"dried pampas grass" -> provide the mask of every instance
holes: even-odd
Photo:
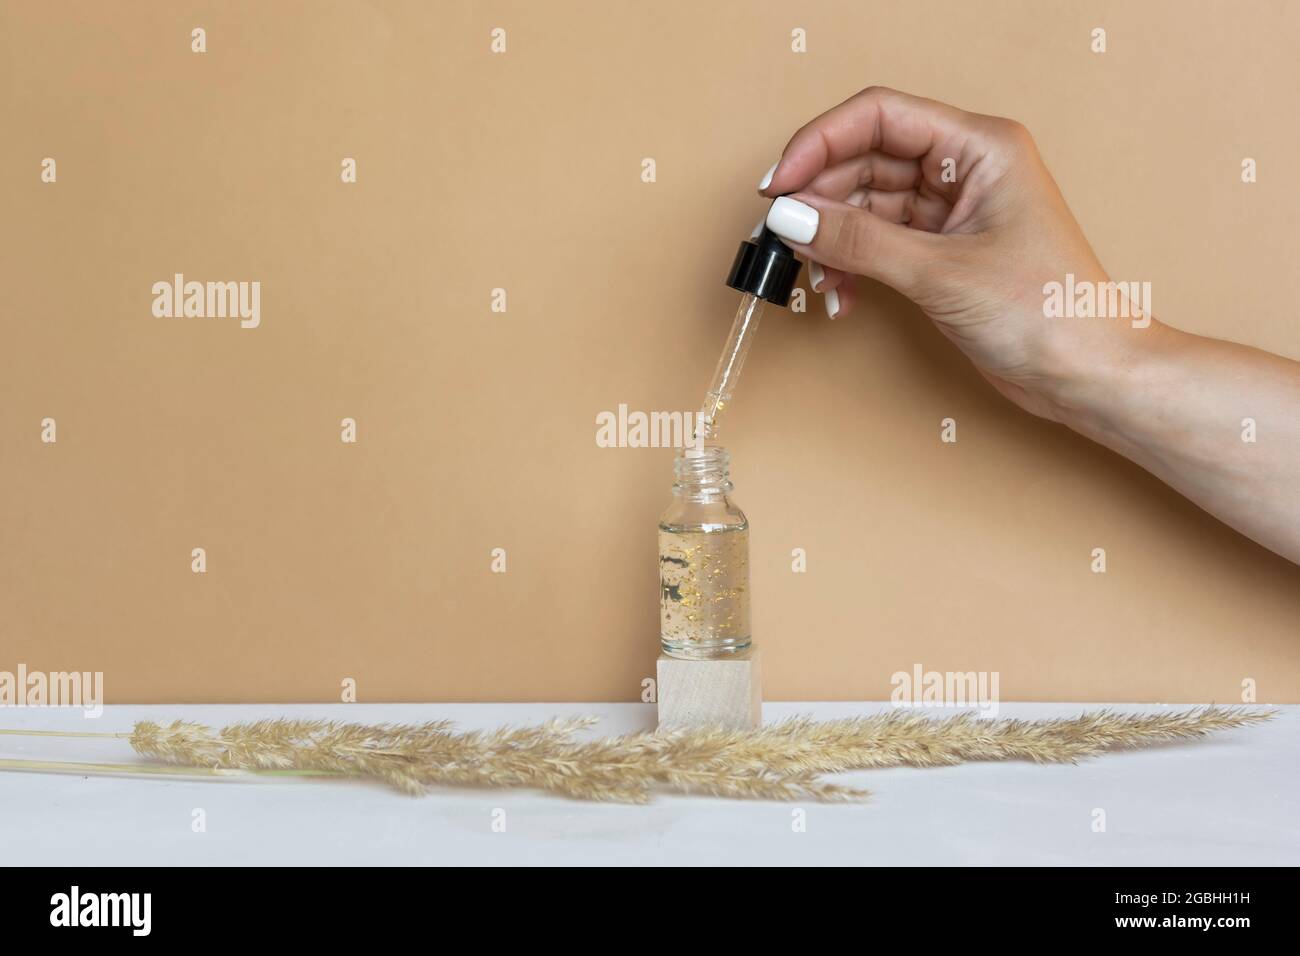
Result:
[[[217,731],[183,720],[164,726],[145,720],[128,737],[136,752],[171,764],[248,771],[307,771],[376,779],[411,794],[439,786],[539,788],[577,799],[641,803],[659,789],[746,799],[843,801],[863,798],[868,792],[820,779],[823,774],[898,766],[933,767],[971,761],[1028,760],[1040,763],[1073,762],[1109,751],[1190,739],[1271,719],[1275,712],[1208,707],[1162,714],[1130,714],[1102,711],[1062,720],[985,720],[966,714],[935,720],[911,711],[818,722],[802,717],[752,731],[699,730],[644,733],[594,740],[576,739],[595,719],[556,720],[535,727],[459,732],[448,722],[371,726],[323,721],[273,720],[234,724]]]
[[[786,800],[806,797],[821,800],[851,799],[863,793],[815,779],[815,772],[772,771],[757,765],[727,765],[724,748],[704,734],[639,734],[593,741],[575,741],[574,734],[596,723],[593,718],[551,721],[536,727],[458,732],[447,721],[418,725],[364,725],[317,721],[273,720],[231,725],[215,732],[201,725],[179,721],[167,726],[141,721],[128,739],[139,754],[174,763],[250,770],[309,769],[377,779],[408,793],[421,793],[431,787],[444,785],[502,788],[540,788],[578,799],[644,803],[656,785],[720,796]]]
[[[595,718],[555,720],[537,726],[460,732],[448,721],[411,725],[365,725],[327,721],[271,720],[233,724],[216,731],[195,722],[138,722],[131,734],[0,729],[0,735],[125,738],[140,755],[156,759],[160,764],[116,764],[2,759],[0,771],[206,777],[353,777],[373,779],[414,795],[439,786],[543,789],[577,799],[642,803],[659,789],[744,799],[843,801],[865,798],[867,791],[822,780],[824,774],[899,766],[934,767],[970,761],[1027,760],[1042,763],[1073,762],[1107,752],[1191,739],[1272,719],[1276,712],[1208,707],[1170,713],[1126,714],[1103,710],[1073,718],[1042,720],[985,720],[968,713],[936,720],[911,710],[827,721],[798,718],[752,731],[699,730],[643,733],[593,740],[578,739],[577,734],[595,724]]]

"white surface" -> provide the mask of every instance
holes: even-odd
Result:
[[[664,794],[647,807],[587,804],[529,791],[441,791],[416,799],[357,781],[192,781],[0,773],[0,858],[5,865],[284,864],[875,864],[1184,865],[1300,864],[1300,831],[1294,802],[1300,787],[1300,707],[1290,706],[1278,720],[1196,742],[1107,755],[1073,767],[990,762],[937,769],[898,769],[843,775],[874,793],[863,805],[751,803]],[[561,714],[598,714],[604,734],[647,728],[654,720],[653,706],[634,704],[332,705],[110,706],[99,720],[86,720],[78,710],[0,708],[0,727],[128,732],[137,719],[192,719],[215,725],[263,717],[300,716],[371,722],[453,719],[466,728],[533,722]],[[0,757],[128,762],[135,758],[126,741],[0,737]],[[879,711],[887,704],[765,704],[766,721],[802,712],[822,718]],[[1001,704],[1002,717],[1072,716],[1100,705]],[[192,810],[206,811],[206,833],[191,831]],[[1106,833],[1092,832],[1094,807],[1106,811]],[[493,809],[506,810],[506,832],[492,832]],[[806,812],[806,832],[793,832],[793,810]]]

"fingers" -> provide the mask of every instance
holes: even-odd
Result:
[[[848,311],[854,298],[854,286],[853,277],[838,269],[825,267],[820,263],[810,259],[808,265],[810,285],[813,291],[822,294],[822,304],[828,317],[834,319]],[[843,198],[847,204],[862,207],[868,202],[869,190],[857,188]]]
[[[834,319],[846,312],[853,299],[853,277],[838,269],[825,268],[815,261],[809,260],[808,265],[810,284],[815,292],[821,293],[823,306],[828,317]]]
[[[835,291],[851,279],[842,270],[825,268],[819,263],[809,258],[808,263],[809,284],[813,293],[822,293],[827,315],[832,319],[843,313],[847,307],[841,305],[843,294]],[[752,231],[750,239],[756,238],[765,224],[765,220],[761,218]],[[858,195],[865,196],[865,192]]]
[[[843,199],[855,191],[861,189],[896,190],[913,189],[921,182],[922,176],[919,160],[895,157],[878,151],[872,151],[866,154],[826,168],[815,176],[805,189],[836,199]]]
[[[918,197],[915,190],[893,192],[869,191],[861,207],[890,222],[909,225],[913,217],[914,208]]]
[[[941,241],[937,236],[894,222],[852,205],[807,192],[778,198],[769,210],[766,225],[795,250],[823,266],[877,279],[906,294],[910,293],[926,275],[939,250],[935,244]]]
[[[944,104],[881,87],[870,87],[799,129],[787,145],[778,164],[760,183],[760,193],[775,196],[807,188],[816,176],[831,167],[874,151],[903,159],[917,160],[930,154],[937,145],[959,148],[972,132],[969,114]]]
[[[808,272],[810,288],[817,293],[824,293],[827,288],[833,288],[840,281],[843,274],[837,270],[831,270],[830,282],[828,286],[827,271],[820,263],[810,260],[808,264]]]
[[[930,232],[941,232],[951,213],[953,207],[946,199],[930,194],[923,189],[892,192],[869,190],[863,203],[853,203],[888,221],[908,225],[912,228]]]
[[[828,317],[833,320],[848,313],[856,297],[856,284],[853,276],[843,274],[843,279],[836,288],[828,289],[823,298],[823,303]]]

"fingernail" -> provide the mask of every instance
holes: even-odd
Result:
[[[867,190],[856,190],[848,196],[845,201],[848,204],[861,208],[865,207],[868,196]]]
[[[809,263],[809,273],[810,281],[813,291],[820,291],[820,287],[825,278],[824,268],[819,264],[811,261]]]
[[[827,291],[824,298],[827,313],[830,319],[835,319],[839,310],[840,305],[839,301],[838,290],[833,289]]]
[[[772,180],[776,170],[779,165],[779,161],[771,166],[759,183],[758,190],[760,193],[768,188]]]
[[[816,234],[819,220],[819,215],[816,209],[804,203],[789,197],[780,197],[774,201],[769,210],[766,220],[767,227],[781,237],[797,243],[806,244],[812,241]]]
[[[750,239],[756,239],[760,235],[765,224],[765,219],[760,219],[751,233]]]

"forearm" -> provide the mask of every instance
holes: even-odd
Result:
[[[1241,345],[1197,336],[1155,323],[1141,333],[1125,336],[1125,345],[1088,373],[1063,378],[1052,397],[1061,421],[1073,429],[1133,460],[1213,515],[1259,543],[1300,564],[1300,363]]]

